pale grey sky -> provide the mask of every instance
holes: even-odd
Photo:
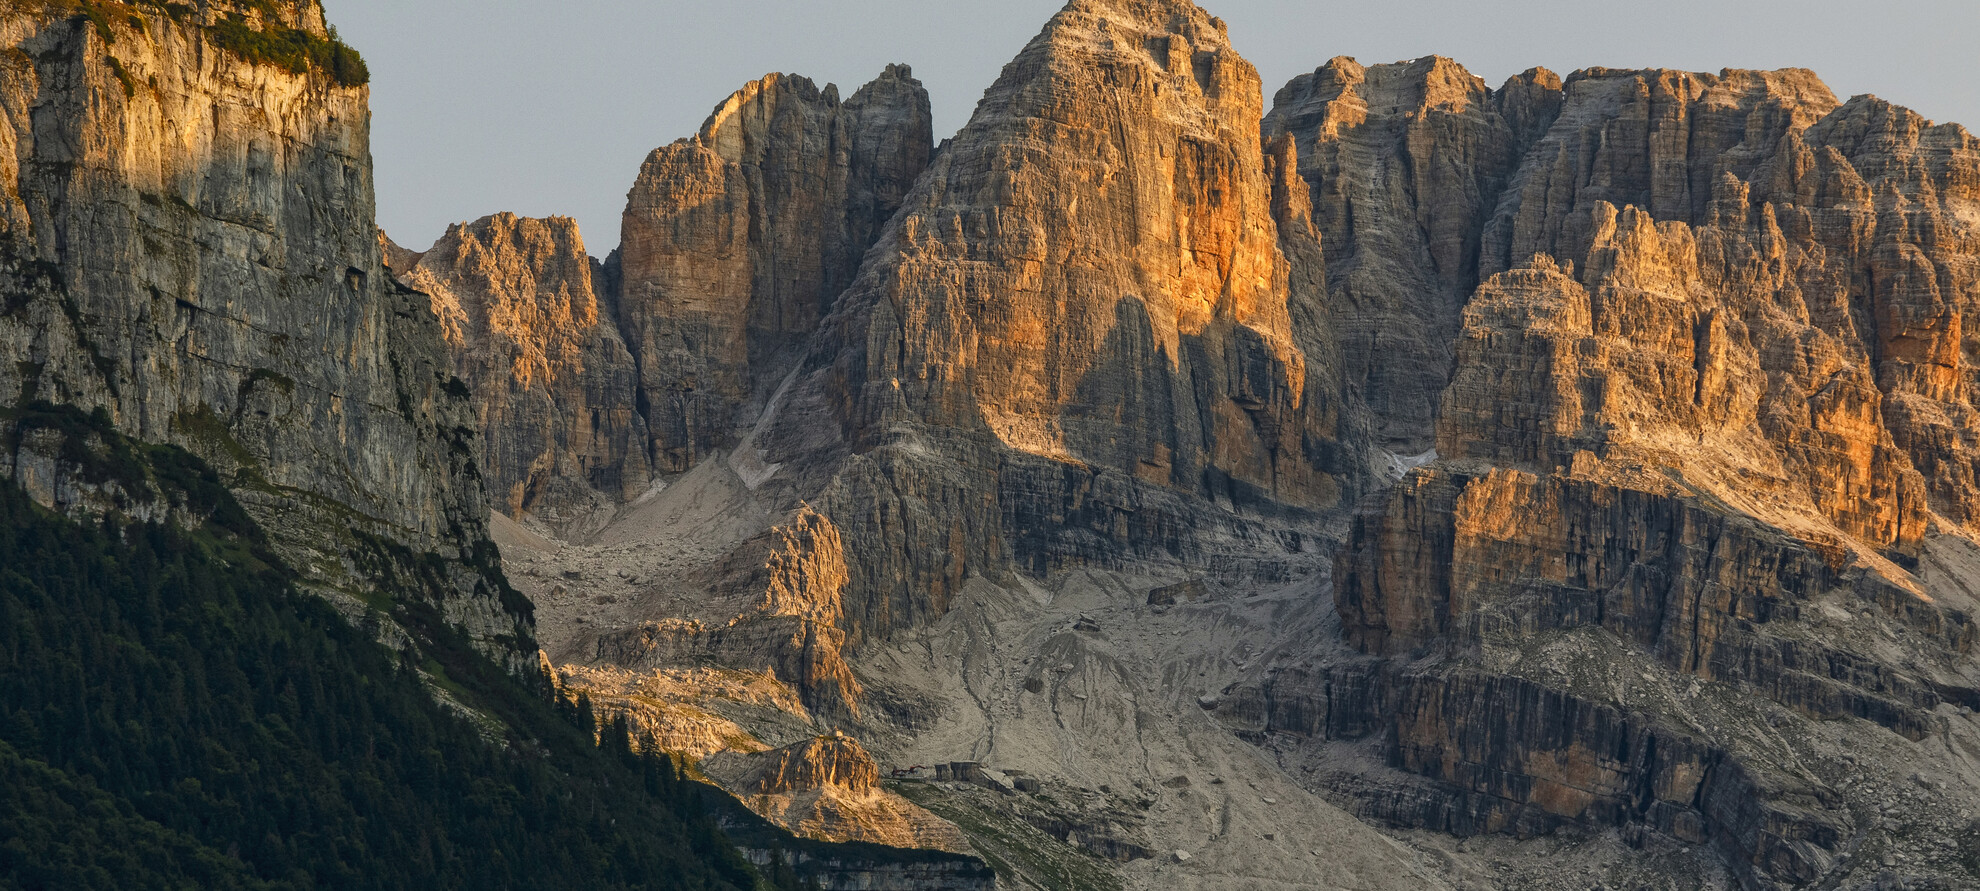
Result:
[[[615,245],[626,192],[650,149],[694,132],[714,105],[744,83],[771,71],[798,73],[850,93],[891,62],[908,62],[933,94],[938,140],[958,129],[1000,70],[1061,6],[1064,0],[757,0],[745,3],[652,0],[325,0],[332,21],[365,56],[373,74],[373,134],[381,223],[399,243],[421,250],[453,223],[499,211],[577,217],[591,252],[601,257]],[[1493,85],[1536,64],[1562,73],[1591,66],[1689,69],[1810,67],[1841,97],[1871,92],[1939,121],[1980,122],[1980,0],[1502,0],[1359,0],[1210,0],[1205,7],[1228,22],[1234,44],[1263,74],[1267,101],[1283,82],[1340,54],[1371,64],[1435,54],[1452,57]]]

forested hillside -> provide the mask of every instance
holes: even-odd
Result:
[[[319,599],[302,594],[209,468],[181,450],[124,441],[101,419],[46,405],[16,413],[17,430],[62,430],[83,479],[102,481],[208,519],[197,530],[115,519],[79,524],[40,509],[15,485],[0,485],[0,789],[0,887],[29,889],[240,888],[753,888],[756,874],[714,827],[694,786],[678,778],[669,760],[631,755],[622,729],[595,748],[575,705],[523,687],[461,642],[444,666],[452,696],[496,710],[509,729],[475,725],[438,704],[413,670]]]

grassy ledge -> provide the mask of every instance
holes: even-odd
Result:
[[[196,11],[189,3],[146,0],[130,3],[106,2],[102,0],[50,0],[49,7],[68,11],[91,24],[106,44],[115,44],[118,23],[140,31],[146,28],[149,14],[160,14],[174,22],[201,27],[216,46],[251,64],[270,66],[298,74],[319,70],[342,87],[357,87],[369,84],[369,69],[359,52],[341,40],[333,26],[326,37],[284,24],[274,0],[235,0],[210,24],[201,25]],[[133,89],[127,81],[127,92]]]

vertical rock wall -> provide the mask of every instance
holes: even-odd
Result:
[[[1311,189],[1314,220],[1324,237],[1335,323],[1330,331],[1341,353],[1347,383],[1368,403],[1381,445],[1401,455],[1418,455],[1433,448],[1437,404],[1450,375],[1461,311],[1477,282],[1482,228],[1526,150],[1550,125],[1560,106],[1560,78],[1541,68],[1528,71],[1494,91],[1449,59],[1432,56],[1406,63],[1366,66],[1342,57],[1281,87],[1263,124],[1267,136],[1289,138],[1298,153],[1298,172]]]
[[[1287,665],[1231,711],[1234,724],[1343,741],[1381,734],[1395,767],[1436,782],[1386,799],[1361,777],[1335,787],[1372,817],[1460,832],[1543,831],[1561,820],[1647,829],[1714,845],[1748,886],[1801,885],[1850,866],[1838,854],[1871,827],[1832,780],[1806,771],[1806,751],[1756,739],[1746,728],[1758,709],[1769,726],[1856,719],[1916,740],[1947,731],[1934,711],[1971,697],[1972,602],[1920,559],[1935,537],[1971,535],[1965,471],[1972,411],[1961,319],[1973,300],[1980,155],[1971,136],[1865,96],[1841,104],[1808,72],[1580,71],[1562,84],[1532,73],[1489,93],[1441,59],[1365,70],[1340,61],[1284,90],[1275,120],[1309,151],[1308,181],[1328,246],[1344,337],[1368,326],[1375,349],[1346,348],[1348,365],[1392,441],[1421,447],[1426,406],[1437,459],[1365,503],[1336,565],[1335,604],[1348,644],[1373,659]],[[1698,699],[1701,684],[1747,705],[1724,713]],[[1373,103],[1360,96],[1398,82],[1414,89]],[[1878,636],[1904,641],[1898,657]]]
[[[4,402],[40,400],[106,410],[120,432],[186,447],[213,463],[308,581],[355,616],[395,608],[378,593],[384,567],[437,555],[423,584],[402,586],[497,657],[528,667],[528,603],[506,589],[485,534],[486,502],[474,464],[475,433],[469,401],[446,387],[453,374],[427,300],[396,285],[380,263],[368,143],[367,88],[343,86],[321,69],[300,73],[246,61],[217,44],[206,26],[232,8],[215,5],[176,17],[146,6],[98,23],[29,4],[0,16],[0,193],[0,341],[7,355],[0,372]],[[322,10],[314,2],[293,4],[285,24],[323,38]]]
[[[528,514],[557,529],[578,535],[610,518],[617,505],[637,498],[651,485],[646,420],[637,408],[638,372],[610,314],[575,222],[567,218],[525,219],[505,213],[454,227],[425,254],[403,256],[400,281],[431,296],[452,358],[452,369],[474,394],[480,419],[486,484],[495,508],[513,517]]]
[[[926,164],[933,146],[927,94],[904,65],[894,66],[843,103],[832,86],[822,91],[804,77],[776,75],[751,83],[718,106],[697,136],[656,150],[646,161],[630,193],[623,226],[621,323],[639,366],[655,464],[663,472],[677,473],[738,440],[737,428],[762,408],[816,326],[849,283],[864,254]]]
[[[814,367],[830,363],[808,386],[839,421],[839,447],[847,452],[820,504],[860,556],[847,597],[856,640],[939,616],[967,576],[1154,561],[1218,561],[1239,577],[1294,556],[1275,526],[1340,504],[1362,485],[1366,466],[1356,407],[1342,396],[1336,355],[1324,333],[1324,272],[1310,214],[1287,199],[1294,181],[1269,174],[1258,128],[1262,101],[1257,73],[1230,46],[1222,24],[1190,3],[1077,1],[1058,14],[988,90],[971,121],[937,158],[886,232],[813,349]],[[796,453],[806,445],[793,433],[773,442]],[[1273,170],[1292,165],[1290,147],[1281,147]]]

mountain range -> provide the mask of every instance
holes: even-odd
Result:
[[[502,214],[452,227],[423,252],[389,239],[375,224],[363,64],[313,2],[33,3],[0,14],[0,469],[27,496],[8,516],[106,567],[72,581],[33,576],[33,589],[186,597],[156,588],[158,536],[191,536],[214,623],[362,654],[312,683],[392,689],[390,732],[446,741],[525,826],[479,824],[348,793],[362,818],[430,828],[465,850],[544,837],[528,816],[666,815],[582,831],[615,846],[682,858],[566,876],[568,886],[822,888],[1963,888],[1980,881],[1980,140],[1874,97],[1836,98],[1813,72],[1533,69],[1494,87],[1441,56],[1367,66],[1347,57],[1280,86],[1267,100],[1222,22],[1186,0],[1071,0],[986,90],[968,125],[938,145],[926,92],[905,64],[845,96],[797,74],[748,83],[694,135],[654,150],[631,180],[620,244],[601,259],[570,220]],[[126,693],[49,698],[50,672],[117,690],[119,669],[99,638],[166,652],[165,626],[116,626],[0,661],[0,760],[50,789],[108,796],[130,834],[175,833],[201,867],[284,886],[336,881],[264,836],[354,838],[304,819],[254,829],[178,818],[220,757],[162,758],[151,736],[196,750],[211,726]],[[365,715],[347,694],[334,725],[290,742],[313,763],[347,766]],[[0,623],[48,644],[62,600],[29,591],[25,572]],[[300,670],[277,660],[243,671],[271,678],[253,721],[290,726],[280,679]],[[464,881],[470,856],[425,855],[395,880]],[[260,590],[308,630],[224,618]],[[95,749],[54,745],[56,719],[104,727]],[[13,877],[20,887],[85,886],[78,872]]]

